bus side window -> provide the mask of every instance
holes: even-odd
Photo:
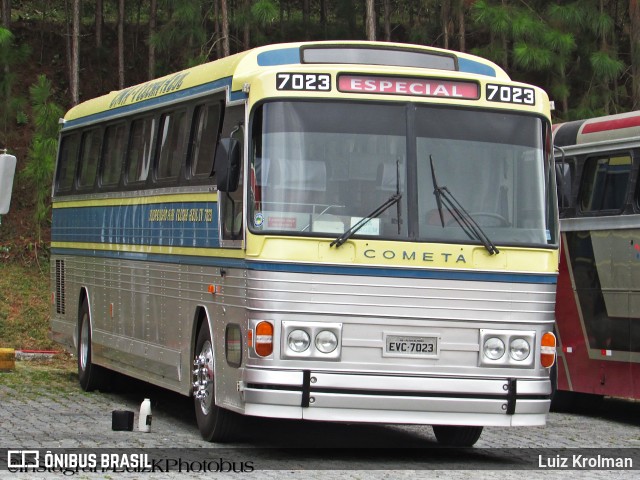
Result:
[[[62,137],[58,163],[58,175],[56,185],[56,193],[66,193],[71,191],[74,184],[78,153],[80,141],[80,134],[72,134]]]
[[[101,178],[100,185],[105,187],[114,186],[119,183],[125,150],[125,145],[126,125],[123,124],[107,126],[104,137],[104,142],[101,172]]]
[[[190,142],[189,159],[188,163],[191,177],[199,177],[208,178],[214,174],[214,161],[216,146],[218,142],[220,134],[221,106],[218,102],[213,104],[203,105],[197,106],[194,112],[193,119],[193,127]]]
[[[184,110],[162,114],[160,120],[159,128],[156,178],[159,180],[165,180],[176,179],[180,173],[184,156],[184,147],[183,149],[186,118],[186,112]]]
[[[151,158],[151,152],[155,130],[155,118],[147,117],[146,118],[138,119],[133,122],[131,126],[130,139],[127,157],[128,164],[126,178],[128,184],[146,181],[149,170]]]
[[[632,162],[630,155],[620,154],[614,156],[596,157],[588,158],[585,164],[581,187],[581,207],[583,212],[609,211],[614,210],[620,211],[624,208]]]
[[[83,133],[82,138],[80,161],[78,173],[78,189],[91,189],[95,184],[99,161],[102,136],[102,131],[96,128]]]

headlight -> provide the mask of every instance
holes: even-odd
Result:
[[[498,360],[504,355],[505,351],[505,345],[501,339],[493,337],[486,340],[484,344],[484,352],[485,356],[492,360]]]
[[[310,344],[310,338],[307,332],[297,329],[290,332],[288,338],[288,345],[291,350],[297,353],[300,353],[305,351],[309,348]]]
[[[517,338],[512,340],[510,344],[510,354],[511,358],[517,361],[525,360],[529,356],[530,352],[530,346],[527,341],[521,338]]]
[[[318,350],[323,353],[331,353],[337,348],[338,342],[337,336],[332,332],[327,330],[323,330],[316,335],[315,340],[315,345]]]

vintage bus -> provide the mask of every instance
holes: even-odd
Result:
[[[560,124],[554,127],[557,173],[562,239],[562,248],[556,310],[558,341],[557,385],[558,393],[553,399],[559,408],[570,408],[578,398],[594,400],[600,395],[640,398],[640,214],[638,174],[638,160],[640,153],[640,111]]]
[[[543,90],[511,81],[500,67],[471,55],[411,45],[357,42],[292,43],[261,47],[84,102],[69,111],[63,121],[53,193],[52,256],[52,337],[78,353],[79,381],[85,391],[102,387],[113,370],[193,397],[198,425],[203,438],[220,442],[232,439],[242,415],[323,421],[432,425],[438,441],[450,445],[473,445],[484,427],[544,425],[550,402],[549,369],[555,360],[554,309],[558,262],[558,226],[549,101]]]

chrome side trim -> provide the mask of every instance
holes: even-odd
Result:
[[[618,230],[627,229],[635,229],[640,228],[640,215],[636,214],[630,215],[601,216],[593,217],[569,218],[560,220],[562,232],[581,231]]]

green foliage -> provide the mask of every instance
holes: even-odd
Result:
[[[259,0],[254,2],[251,8],[251,15],[254,21],[259,25],[263,25],[263,26],[272,24],[276,19],[279,13],[278,8],[275,3],[271,0]]]
[[[17,92],[20,82],[20,67],[27,59],[31,50],[25,45],[16,45],[14,35],[7,29],[0,27],[0,103],[3,113],[0,117],[0,129],[2,133],[0,140],[0,146],[8,146],[11,140],[14,125],[23,124],[26,118],[25,107],[28,101]]]
[[[537,45],[521,41],[514,43],[513,54],[516,65],[524,68],[524,69],[537,71],[546,69],[551,67],[553,60],[553,51],[547,48],[543,45]]]
[[[613,81],[624,69],[624,63],[609,52],[603,51],[593,52],[590,58],[590,62],[592,67],[595,78],[607,82]]]
[[[57,148],[58,120],[63,114],[63,109],[52,100],[53,90],[51,83],[44,75],[40,75],[36,83],[31,86],[30,92],[35,128],[26,166],[22,173],[24,177],[33,187],[33,192],[35,199],[34,217],[37,239],[41,242],[41,226],[48,217],[49,209],[49,198]]]

